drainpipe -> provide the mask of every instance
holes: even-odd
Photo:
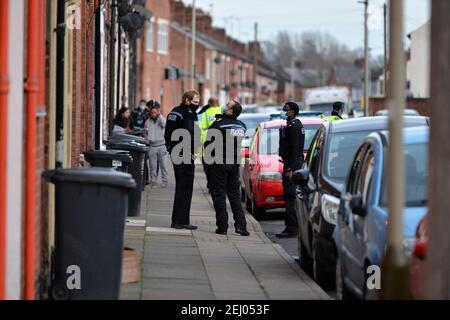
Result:
[[[0,114],[3,114],[0,118],[0,300],[4,300],[6,295],[6,287],[5,283],[6,279],[6,212],[7,164],[7,120],[9,84],[8,73],[8,49],[9,5],[9,0],[0,0]]]
[[[39,95],[39,52],[40,48],[39,37],[39,4],[40,0],[28,0],[28,19],[27,42],[27,75],[25,81],[26,107],[26,143],[25,152],[26,156],[25,165],[25,262],[25,272],[24,276],[25,280],[24,297],[27,300],[34,300],[35,292],[35,256],[34,244],[35,201],[36,167],[36,156],[35,152],[36,144],[36,111]]]

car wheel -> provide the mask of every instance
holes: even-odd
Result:
[[[301,239],[300,231],[298,234],[298,253],[300,262],[300,266],[308,275],[313,276],[312,269],[312,264],[313,264],[311,256],[308,253]]]
[[[266,211],[264,207],[260,207],[256,205],[256,202],[253,198],[252,207],[252,213],[255,219],[258,220],[262,220],[266,217],[265,216]]]
[[[321,259],[320,255],[318,255],[318,239],[316,235],[313,235],[312,252],[313,268],[313,273],[314,279],[318,285],[322,287],[325,290],[333,290],[335,285],[335,281],[330,273],[326,271],[323,261]]]
[[[345,284],[342,269],[341,261],[338,255],[336,263],[336,299],[339,300],[348,300],[352,298],[352,296]]]

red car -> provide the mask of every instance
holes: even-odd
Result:
[[[428,215],[426,215],[419,224],[417,228],[416,237],[416,241],[411,259],[410,266],[410,286],[411,294],[412,298],[418,300],[422,300],[426,298],[425,294],[426,286],[426,252],[428,237]]]
[[[263,219],[267,209],[284,208],[284,203],[282,183],[282,177],[283,165],[278,154],[279,144],[279,128],[287,122],[284,120],[275,120],[268,122],[263,122],[257,128],[249,148],[242,149],[242,154],[245,158],[243,172],[241,178],[244,186],[243,199],[246,203],[247,210],[253,214],[256,219]],[[301,121],[305,129],[305,136],[304,155],[305,155],[316,132],[325,120],[313,118],[302,118]]]

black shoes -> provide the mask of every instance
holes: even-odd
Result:
[[[198,227],[194,225],[188,224],[190,225],[183,225],[173,224],[172,223],[171,228],[178,229],[196,230],[198,229]]]
[[[235,232],[243,236],[248,236],[251,234],[245,229],[241,228],[237,228],[236,227]]]
[[[227,235],[227,231],[221,230],[222,229],[218,229],[214,232],[217,234],[222,235]]]
[[[284,230],[284,231],[278,234],[276,234],[276,237],[279,238],[287,238],[296,237],[298,233],[299,232],[291,232],[287,230]]]

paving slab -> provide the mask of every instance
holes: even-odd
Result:
[[[216,225],[215,214],[211,198],[206,188],[206,181],[202,166],[197,165],[190,219],[192,224],[198,225],[198,230],[179,230],[170,228],[175,186],[171,169],[168,188],[147,188],[143,194],[141,216],[129,218],[125,233],[125,245],[139,250],[141,258],[141,278],[139,283],[123,284],[121,290],[121,299],[168,300],[276,300],[329,299],[328,295],[303,272],[292,258],[278,245],[273,243],[264,233],[258,221],[250,215],[246,215],[249,237],[242,237],[234,232],[234,223],[229,205],[228,209],[230,217],[228,235],[224,236],[215,234]]]

